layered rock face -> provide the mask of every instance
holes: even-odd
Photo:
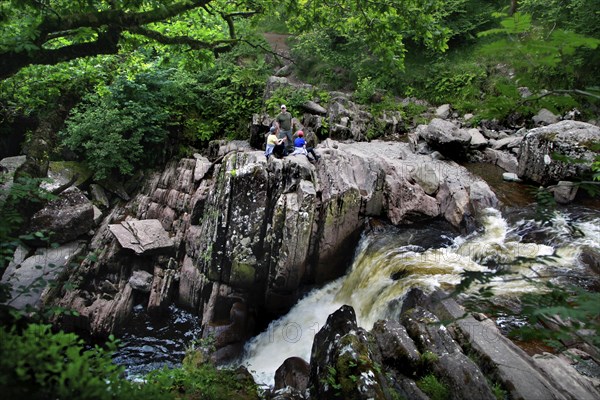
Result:
[[[140,193],[123,206],[115,208],[106,218],[91,242],[92,257],[85,261],[72,281],[80,283],[78,290],[65,293],[60,305],[74,308],[81,316],[64,320],[102,336],[124,324],[134,303],[146,304],[150,313],[159,314],[172,301],[195,311],[202,319],[205,335],[215,334],[222,358],[234,355],[252,330],[256,316],[270,318],[285,312],[294,304],[305,284],[323,282],[341,275],[349,264],[366,221],[370,217],[385,218],[397,225],[442,216],[464,232],[474,227],[478,210],[497,204],[496,197],[486,184],[455,163],[435,160],[429,156],[412,154],[407,144],[386,142],[356,143],[339,143],[328,140],[316,148],[322,159],[313,165],[303,155],[267,160],[261,152],[240,144],[214,150],[220,162],[214,164],[202,156],[170,163],[163,173],[149,176]]]

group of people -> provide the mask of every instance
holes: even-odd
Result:
[[[292,136],[292,117],[285,105],[281,105],[281,111],[270,129],[267,139],[265,154],[267,159],[273,155],[283,156],[303,154],[311,161],[317,161],[321,158],[315,152],[312,147],[307,147],[303,131],[299,130]]]

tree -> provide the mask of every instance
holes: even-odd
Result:
[[[290,30],[300,35],[305,35],[314,32],[324,33],[332,39],[333,44],[342,46],[350,42],[355,51],[387,64],[390,69],[403,68],[407,41],[419,42],[431,49],[438,51],[446,50],[450,30],[444,27],[442,21],[445,11],[446,3],[438,0],[374,0],[370,1],[352,0],[299,0],[302,11],[290,22]],[[366,47],[364,53],[361,44]]]
[[[122,42],[133,35],[140,36],[165,44],[188,46],[193,49],[209,50],[216,54],[228,51],[239,41],[236,35],[235,23],[237,19],[250,17],[270,9],[270,2],[264,0],[231,2],[216,0],[55,0],[1,0],[0,8],[0,79],[4,79],[14,74],[24,67],[33,64],[52,65],[77,58],[103,54],[116,54]],[[173,29],[178,18],[185,18],[187,24],[186,29]]]

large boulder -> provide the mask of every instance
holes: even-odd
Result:
[[[386,379],[374,360],[378,358],[369,342],[372,338],[362,328],[358,328],[355,313],[351,306],[343,306],[328,317],[326,324],[315,336],[311,353],[310,372],[310,382],[315,398],[372,399],[384,399],[389,398]]]
[[[463,157],[469,150],[471,139],[471,135],[468,130],[463,129],[452,122],[438,118],[434,118],[427,126],[421,124],[417,129],[419,136],[425,140],[430,147],[438,151],[451,159]]]
[[[582,122],[576,121],[562,121],[558,123],[530,130],[523,139],[520,146],[520,152],[517,172],[520,177],[545,186],[563,180],[567,181],[582,177],[591,172],[591,165],[598,153],[592,146],[600,142],[600,127]]]
[[[57,199],[51,201],[42,209],[35,213],[31,219],[31,223],[29,228],[31,232],[42,231],[47,231],[51,233],[50,239],[52,242],[63,243],[69,242],[90,231],[94,226],[94,215],[93,206],[89,199],[75,186],[61,193]]]

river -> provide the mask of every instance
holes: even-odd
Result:
[[[378,319],[397,317],[403,298],[411,288],[418,287],[428,292],[437,288],[450,289],[460,281],[461,271],[488,271],[501,265],[509,266],[513,274],[494,278],[493,285],[497,299],[513,299],[518,294],[543,289],[536,282],[542,282],[546,279],[561,280],[566,275],[569,280],[586,285],[598,285],[596,278],[590,276],[586,268],[579,260],[580,249],[585,246],[600,250],[600,214],[594,209],[581,207],[562,211],[548,225],[533,220],[534,207],[512,209],[505,217],[498,209],[486,209],[482,218],[483,229],[466,236],[455,236],[450,228],[442,223],[429,224],[425,227],[389,227],[372,230],[364,235],[356,252],[353,264],[346,275],[306,295],[287,315],[271,323],[266,330],[248,342],[240,363],[248,367],[257,382],[272,386],[275,371],[287,357],[297,356],[309,361],[314,336],[325,323],[328,315],[344,304],[354,306],[359,326],[370,329]],[[535,278],[532,282],[521,277]]]

